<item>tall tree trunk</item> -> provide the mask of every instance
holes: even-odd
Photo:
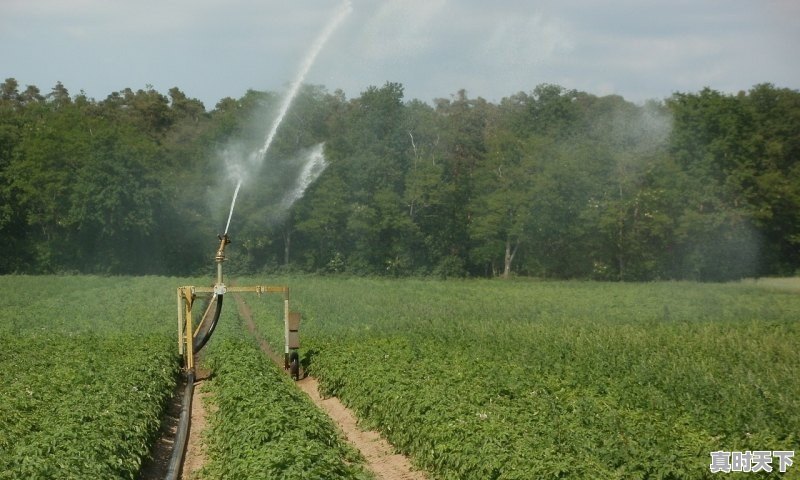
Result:
[[[511,238],[506,239],[504,262],[504,270],[502,276],[505,279],[509,278],[511,270],[511,265],[519,245],[519,240],[515,243],[512,251]]]

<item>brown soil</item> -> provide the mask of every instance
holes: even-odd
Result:
[[[296,383],[298,387],[308,395],[310,399],[336,423],[343,433],[347,441],[361,452],[367,463],[368,468],[380,479],[393,480],[425,480],[427,476],[422,472],[412,470],[411,464],[408,458],[401,454],[395,453],[393,448],[378,432],[361,430],[358,426],[356,417],[351,410],[344,406],[338,398],[334,397],[324,399],[319,395],[318,381],[309,375]],[[283,367],[283,359],[272,350],[269,345],[259,334],[253,321],[251,312],[249,308],[239,295],[235,295],[240,314],[245,320],[247,328],[257,339],[263,351],[280,366]]]
[[[162,480],[167,474],[177,431],[186,383],[186,379],[182,376],[178,382],[168,405],[166,414],[162,422],[161,435],[152,448],[150,458],[144,462],[139,475],[139,480]],[[197,367],[197,379],[194,384],[192,404],[192,416],[189,428],[189,436],[180,477],[184,480],[196,478],[198,472],[205,462],[205,455],[202,440],[202,433],[206,425],[206,412],[205,403],[208,393],[202,392],[200,387],[210,374],[207,370]]]
[[[315,404],[331,417],[343,432],[347,441],[358,449],[366,459],[368,467],[379,479],[396,480],[422,480],[426,478],[423,472],[413,470],[409,459],[401,454],[395,453],[393,448],[378,432],[362,430],[357,426],[357,419],[351,410],[344,406],[336,396],[324,399],[320,396],[317,379],[308,376],[297,382],[298,387],[308,395]]]
[[[181,475],[182,480],[188,480],[197,477],[197,474],[206,462],[205,448],[203,442],[203,433],[207,424],[207,404],[208,392],[203,392],[201,387],[205,378],[201,378],[195,382],[192,400],[191,419],[189,434]]]

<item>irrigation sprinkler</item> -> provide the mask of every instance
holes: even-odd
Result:
[[[231,293],[282,294],[284,302],[284,330],[285,334],[284,361],[284,368],[289,371],[295,380],[299,379],[299,334],[300,314],[289,310],[289,286],[258,285],[254,286],[228,286],[224,284],[223,265],[225,258],[225,248],[231,242],[227,233],[218,237],[220,242],[214,258],[216,266],[216,281],[213,286],[182,286],[177,288],[178,352],[184,359],[184,370],[194,375],[195,357],[206,344],[212,335],[220,316],[225,295]],[[204,303],[198,300],[205,299],[205,306],[197,309],[196,304]],[[196,323],[194,313],[203,310]]]
[[[225,247],[231,243],[227,233],[230,225],[234,207],[242,182],[241,177],[236,186],[224,234],[218,237],[220,242],[215,256],[216,270],[216,281],[212,287],[192,286],[177,287],[178,352],[183,357],[187,383],[176,438],[166,476],[167,480],[175,480],[179,477],[188,438],[188,431],[191,415],[191,404],[195,374],[195,357],[210,339],[220,317],[224,296],[228,293],[276,293],[284,295],[284,366],[295,380],[299,380],[299,332],[300,314],[289,310],[289,290],[287,286],[225,286],[222,266],[225,260]],[[347,0],[342,6],[317,39],[305,60],[299,74],[282,102],[279,113],[268,133],[263,146],[251,156],[250,163],[256,166],[262,163],[279,127],[314,60],[337,26],[352,9],[351,1]],[[319,146],[317,162],[308,163],[302,172],[300,184],[288,197],[286,208],[299,197],[311,181],[321,172],[319,161],[324,169],[324,157]],[[199,295],[207,302],[204,308],[195,307]],[[196,323],[192,314],[196,311],[203,311]]]
[[[225,294],[231,293],[282,294],[284,302],[284,325],[285,335],[284,366],[295,380],[299,380],[299,332],[300,314],[289,310],[289,288],[285,286],[258,285],[254,286],[225,286],[222,267],[225,260],[225,248],[231,242],[227,233],[219,236],[219,246],[214,257],[216,266],[216,280],[213,286],[182,286],[177,288],[178,350],[184,361],[184,370],[187,381],[172,454],[166,476],[166,480],[177,480],[180,475],[188,438],[189,425],[191,420],[191,407],[195,376],[195,355],[199,353],[211,337],[219,319]],[[199,296],[208,302],[203,308],[194,308]],[[196,326],[193,315],[195,311],[202,311]]]

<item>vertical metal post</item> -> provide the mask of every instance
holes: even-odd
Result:
[[[188,293],[189,298],[186,298],[185,309],[185,322],[186,360],[186,367],[188,372],[193,372],[194,368],[193,355],[193,337],[192,314],[191,310],[192,308],[191,292]],[[185,298],[187,293],[184,290]]]
[[[224,250],[226,245],[230,243],[230,240],[227,234],[219,236],[220,243],[217,251],[215,255],[215,260],[217,267],[217,285],[223,285],[223,281],[222,264],[225,259]]]
[[[177,314],[178,324],[177,328],[178,338],[178,346],[179,356],[184,354],[183,319],[183,307],[182,288],[178,286],[177,291]]]
[[[285,346],[284,365],[285,369],[289,369],[289,291],[287,286],[284,295],[284,315],[285,337]]]

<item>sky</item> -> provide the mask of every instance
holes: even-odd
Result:
[[[616,94],[636,103],[664,99],[676,92],[696,92],[706,87],[733,94],[763,82],[794,89],[800,89],[800,0],[682,0],[660,1],[632,0],[352,0],[352,9],[326,43],[309,72],[305,82],[325,86],[330,93],[341,88],[349,99],[357,96],[369,87],[397,81],[404,86],[405,100],[449,98],[463,88],[470,98],[481,97],[494,102],[519,92],[531,92],[538,84],[549,83],[598,95]],[[165,94],[174,86],[212,110],[220,98],[241,98],[248,89],[285,91],[295,78],[315,40],[346,0],[0,0],[0,80],[15,78],[22,89],[32,84],[47,94],[59,80],[73,95],[82,92],[99,101],[116,91],[152,87]]]

